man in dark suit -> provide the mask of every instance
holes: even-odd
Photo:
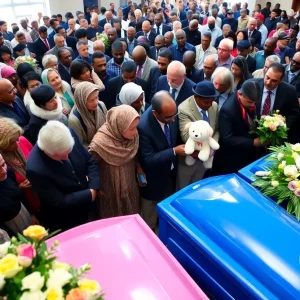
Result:
[[[164,35],[166,32],[171,31],[172,31],[172,28],[170,26],[163,24],[163,18],[161,13],[159,13],[155,15],[154,21],[155,25],[153,25],[152,30],[153,31],[158,35]]]
[[[105,27],[103,26],[107,23],[109,23],[113,26],[112,20],[113,22],[113,16],[112,12],[108,10],[108,11],[105,12],[105,18],[99,21],[98,26],[102,27],[103,28]]]
[[[149,21],[150,20],[144,20],[142,24],[142,31],[137,32],[135,37],[138,38],[139,36],[143,36],[147,37],[150,42],[150,46],[154,46],[155,36],[156,38],[156,33],[152,31],[151,30],[151,25]]]
[[[186,16],[187,18],[181,21],[182,27],[183,28],[188,27],[191,20],[192,20],[193,14],[194,14],[192,10],[188,10],[186,14]]]
[[[156,61],[158,56],[158,53],[160,49],[166,46],[165,41],[165,39],[163,35],[157,35],[155,39],[155,46],[150,47],[150,58]]]
[[[260,143],[260,139],[254,137],[249,133],[254,127],[254,121],[256,117],[255,110],[255,105],[259,102],[260,88],[258,83],[248,79],[242,86],[240,90],[234,93],[234,97],[227,100],[222,107],[219,114],[220,149],[216,153],[213,168],[213,174],[216,175],[232,173],[236,173],[240,169],[259,158],[262,152],[258,149],[265,146]]]
[[[271,2],[267,2],[266,5],[266,7],[261,10],[261,14],[263,15],[265,19],[269,18],[269,17],[271,13],[271,9],[270,11],[271,6]]]
[[[266,26],[268,30],[268,35],[272,30],[276,30],[277,23],[279,22],[279,21],[276,10],[273,9],[271,13],[270,17],[269,17],[265,19],[265,26]]]
[[[62,79],[63,80],[67,82],[68,82],[71,86],[70,64],[71,66],[72,59],[72,55],[70,51],[66,48],[59,48],[57,53],[58,61],[59,61],[58,66],[58,71]]]
[[[155,230],[158,218],[156,210],[156,205],[161,201],[175,192],[175,186],[177,163],[177,156],[185,156],[184,145],[178,145],[178,131],[177,108],[175,103],[167,91],[160,91],[154,95],[151,106],[146,110],[142,116],[138,126],[139,138],[139,157],[142,168],[146,175],[147,185],[141,188],[142,204],[142,217],[152,230]]]
[[[122,64],[121,70],[121,74],[123,75],[115,77],[109,80],[107,87],[108,98],[106,99],[102,99],[106,106],[108,110],[112,107],[116,106],[116,99],[123,85],[130,82],[133,82],[142,87],[142,88],[145,93],[145,101],[149,103],[150,99],[149,98],[149,94],[147,82],[137,77],[136,78],[137,65],[132,61],[127,61]]]
[[[186,99],[193,95],[192,89],[195,85],[195,83],[186,77],[186,72],[184,64],[178,61],[174,61],[169,64],[167,71],[167,75],[161,76],[158,81],[157,92],[163,90],[169,92],[176,103],[178,107],[181,103]]]
[[[250,42],[247,40],[242,40],[237,43],[238,56],[243,56],[246,60],[248,65],[248,69],[251,74],[255,71],[256,71],[256,61],[250,54],[249,56],[250,50]]]
[[[248,22],[247,28],[248,32],[248,37],[254,39],[255,41],[255,46],[256,48],[260,49],[261,43],[261,32],[256,29],[257,27],[257,20],[254,18],[250,18]]]
[[[234,15],[232,10],[228,10],[227,13],[226,18],[224,18],[222,22],[222,26],[226,25],[224,24],[229,24],[231,26],[231,30],[235,32],[237,31],[238,25],[238,20],[234,18]]]
[[[50,121],[40,131],[37,143],[33,149],[28,159],[26,169],[26,175],[39,198],[41,203],[41,219],[44,225],[51,230],[67,230],[74,227],[88,222],[88,215],[89,207],[96,198],[98,189],[100,191],[100,183],[98,166],[88,151],[82,144],[73,130],[68,128],[59,121]]]
[[[289,129],[288,134],[289,138],[289,142],[293,143],[300,142],[299,133],[297,126],[299,122],[300,114],[299,104],[295,87],[283,81],[285,73],[285,68],[279,63],[274,63],[270,65],[270,66],[264,78],[256,79],[251,79],[257,81],[260,87],[260,94],[259,101],[257,104],[257,116],[260,118],[261,115],[267,115],[271,112],[275,110],[279,110],[282,115],[286,118],[286,124]]]
[[[158,81],[159,77],[166,75],[168,66],[172,61],[172,56],[171,52],[168,48],[164,48],[159,51],[157,61],[158,65],[150,70],[150,75],[148,81],[148,85],[150,90],[149,99],[152,99],[153,95],[156,93]]]
[[[197,69],[194,67],[196,59],[196,54],[192,51],[188,51],[184,53],[183,58],[183,64],[185,65],[186,69],[186,77],[192,81],[196,84],[201,81],[200,75],[201,73],[202,72],[198,69]]]
[[[284,78],[283,80],[288,83],[289,83],[295,87],[296,89],[298,99],[300,99],[300,52],[296,52],[298,53],[295,53],[290,63],[290,64],[285,65],[285,71]]]
[[[6,79],[0,79],[0,116],[9,118],[14,119],[15,122],[26,131],[30,118],[30,117],[24,105],[23,101],[16,96],[16,89],[10,81]]]
[[[34,52],[36,56],[36,60],[38,61],[40,67],[42,67],[42,59],[46,52],[50,50],[51,48],[51,47],[48,40],[47,39],[47,27],[45,26],[41,26],[38,30],[39,34],[39,38],[37,39],[33,42]]]
[[[191,20],[188,27],[182,29],[185,31],[187,40],[188,43],[193,45],[196,46],[200,44],[201,44],[201,34],[199,30],[198,31],[198,26],[199,24],[197,20]]]
[[[128,5],[124,7],[123,10],[123,20],[126,21],[128,20],[128,13],[129,13],[131,9],[132,2],[133,1],[129,0],[127,4]]]

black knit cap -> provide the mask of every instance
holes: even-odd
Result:
[[[31,93],[31,96],[34,102],[38,107],[45,106],[45,104],[51,100],[55,95],[55,92],[50,86],[46,85],[42,84],[44,85],[40,85],[34,89]]]
[[[260,100],[260,87],[258,83],[259,82],[254,81],[250,79],[250,80],[245,81],[242,85],[239,91],[241,92],[243,96],[254,102],[259,102]]]

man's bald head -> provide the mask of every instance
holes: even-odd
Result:
[[[147,54],[145,48],[141,46],[136,46],[133,51],[132,54],[132,58],[138,66],[141,65],[139,66],[143,65],[147,58]]]
[[[166,32],[164,35],[167,48],[168,47],[172,45],[173,44],[174,34],[170,31]]]
[[[9,80],[1,78],[0,81],[0,103],[11,105],[11,103],[15,100],[16,94],[16,90],[12,83]]]
[[[157,35],[155,39],[155,45],[156,49],[159,49],[165,46],[165,39],[163,35]]]
[[[186,73],[190,74],[192,70],[196,60],[196,54],[192,51],[186,51],[183,56],[183,64],[185,65],[186,69]]]
[[[182,85],[185,79],[186,75],[186,69],[184,64],[178,61],[172,61],[169,65],[167,71],[167,77],[168,83],[171,88],[177,88],[181,85]]]
[[[210,24],[215,24],[215,20],[216,21],[214,17],[213,16],[209,16],[211,17],[208,17],[208,19],[207,23]]]
[[[198,26],[199,24],[198,20],[191,20],[189,24],[189,27],[190,31],[196,31],[198,30]]]
[[[290,63],[290,69],[293,73],[299,71],[300,69],[300,52],[296,52],[293,57],[293,58]]]
[[[209,55],[204,59],[203,68],[204,73],[206,77],[209,81],[214,71],[216,70],[217,66],[217,61],[215,55]]]
[[[180,30],[177,30],[175,36],[176,36],[176,40],[179,48],[183,48],[185,45],[187,40],[185,31],[182,30],[182,29],[178,29]]]
[[[105,50],[105,46],[103,42],[104,41],[99,40],[95,40],[97,41],[94,41],[93,46],[93,51],[96,52],[103,52],[104,54]]]
[[[168,92],[166,91],[160,91],[155,94],[154,95],[151,102],[152,106],[152,112],[156,119],[165,124],[169,124],[173,122],[174,122],[177,111],[177,107],[175,102]]]

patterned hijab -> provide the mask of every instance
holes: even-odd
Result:
[[[123,132],[127,130],[134,121],[135,119],[139,118],[139,114],[137,113],[135,109],[130,106],[126,105],[120,105],[109,110],[107,114],[107,118],[106,122],[99,130],[94,137],[89,147],[89,151],[97,153],[101,158],[109,164],[116,166],[121,166],[125,164],[135,157],[138,150],[139,144],[139,139],[137,134],[134,139],[130,140],[123,138]]]
[[[90,94],[95,91],[99,91],[98,86],[90,82],[82,82],[77,85],[74,96],[76,107],[87,129],[87,133],[88,143],[90,143],[97,131],[105,122],[105,114],[98,105],[96,112],[90,112],[87,108],[87,99]]]

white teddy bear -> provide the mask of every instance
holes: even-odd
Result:
[[[186,125],[185,129],[189,131],[189,138],[185,145],[185,152],[187,155],[185,161],[187,165],[193,165],[196,161],[191,155],[195,150],[199,150],[198,158],[202,161],[205,168],[208,169],[212,168],[213,157],[209,157],[210,153],[210,149],[217,150],[219,149],[219,144],[212,138],[213,130],[207,121],[199,120],[200,121],[191,122]]]

